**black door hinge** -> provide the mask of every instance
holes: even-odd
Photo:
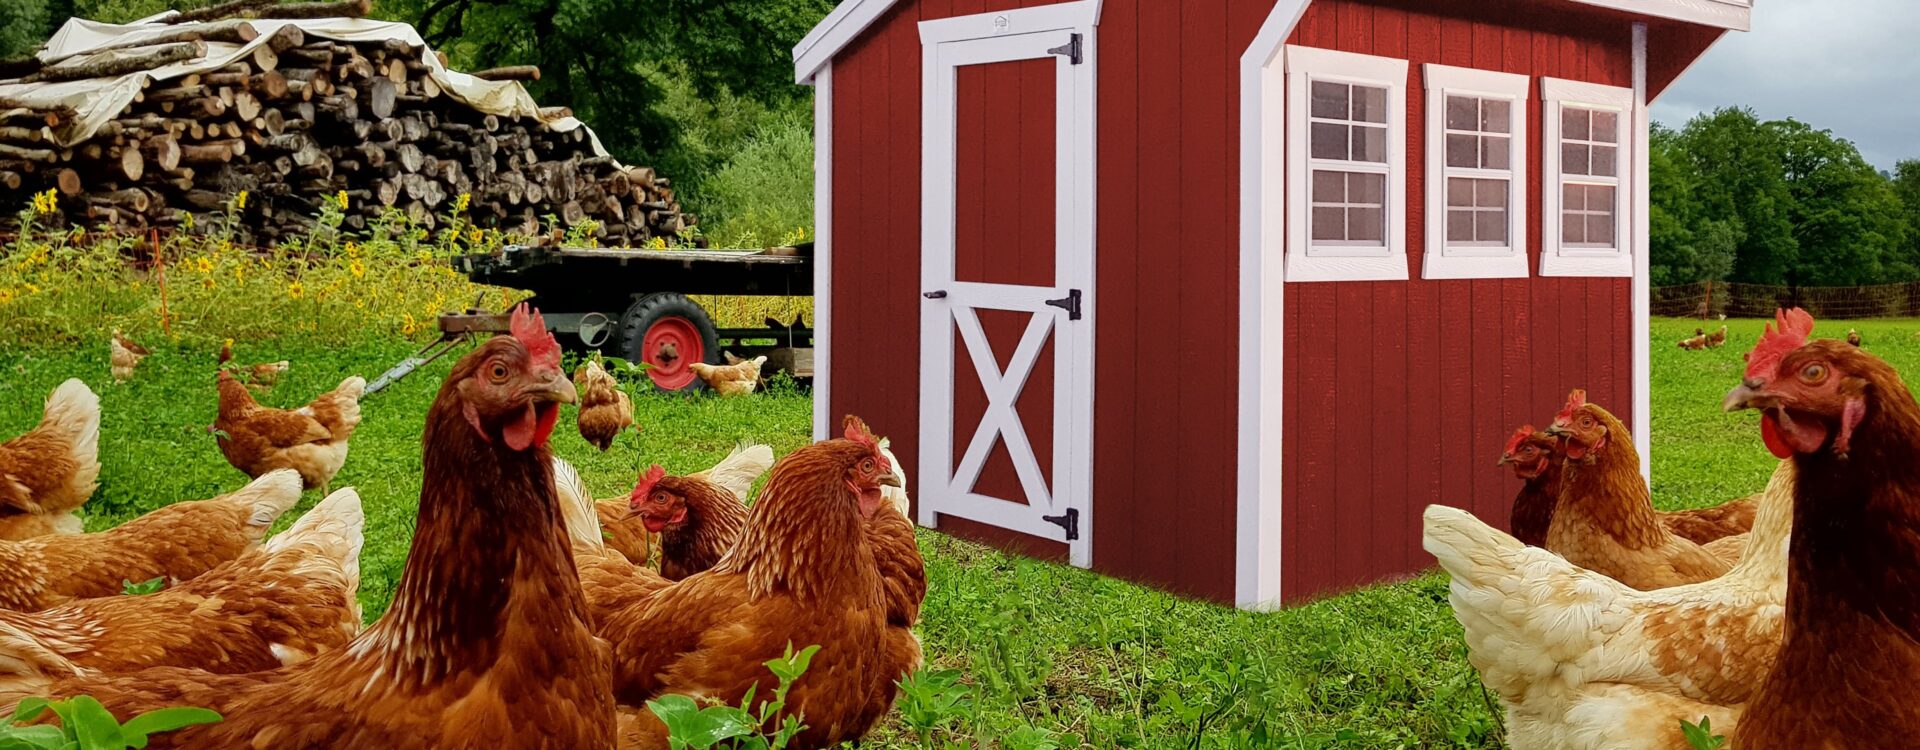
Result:
[[[1062,515],[1054,516],[1043,516],[1042,520],[1062,527],[1066,533],[1065,538],[1069,541],[1079,540],[1079,509],[1069,508]]]
[[[935,291],[924,292],[923,297],[930,299],[942,299],[947,297],[948,293],[943,290],[939,290]]]
[[[1048,54],[1065,56],[1069,58],[1072,65],[1079,65],[1083,63],[1082,50],[1082,35],[1078,33],[1072,33],[1067,44],[1049,49]]]
[[[1069,320],[1079,320],[1082,316],[1081,297],[1082,299],[1081,289],[1071,289],[1067,297],[1059,299],[1045,301],[1046,305],[1057,307],[1067,311]]]

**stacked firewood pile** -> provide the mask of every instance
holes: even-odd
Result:
[[[431,230],[464,205],[472,223],[532,236],[593,222],[602,245],[642,244],[656,237],[672,238],[696,220],[680,210],[669,181],[648,168],[623,166],[596,152],[586,127],[556,130],[548,122],[571,115],[562,108],[542,109],[538,117],[490,115],[450,96],[432,77],[426,48],[398,40],[341,42],[305,33],[295,24],[253,23],[260,19],[359,17],[368,11],[368,0],[270,5],[264,0],[240,0],[168,19],[178,31],[143,36],[134,47],[99,47],[68,59],[0,61],[0,93],[11,83],[109,80],[208,55],[208,43],[246,44],[270,33],[249,55],[223,68],[149,82],[126,109],[83,141],[63,144],[58,134],[78,116],[71,108],[38,106],[0,95],[0,200],[23,206],[28,194],[56,188],[66,220],[81,226],[148,227],[212,226],[241,190],[251,195],[237,219],[255,242],[265,244],[307,231],[325,202],[345,203],[344,225],[361,230],[384,211],[396,209]],[[473,74],[487,80],[534,80],[539,70],[515,66]]]

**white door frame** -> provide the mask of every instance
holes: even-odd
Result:
[[[945,296],[922,299],[919,523],[932,529],[943,513],[1067,544],[1071,565],[1090,567],[1092,560],[1092,466],[1095,292],[1094,285],[1095,32],[1100,0],[1076,2],[920,22],[923,51],[922,292],[945,292]],[[1049,57],[1057,60],[1055,240],[1056,256],[1053,288],[955,282],[954,275],[956,67],[964,65]],[[1049,335],[1054,339],[1053,485],[1050,494],[1039,474],[1013,404]],[[956,321],[988,398],[989,406],[958,467],[952,465]],[[997,432],[1012,455],[1030,507],[992,499],[969,492]],[[1003,375],[972,310],[979,308],[1027,311],[1035,314]],[[1079,317],[1043,303],[1046,298],[1067,298],[1073,289],[1079,291]],[[1068,523],[1040,521],[1047,514],[1069,521],[1078,534],[1068,534]]]

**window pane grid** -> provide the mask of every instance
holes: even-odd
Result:
[[[1562,246],[1567,248],[1595,250],[1612,250],[1617,248],[1618,188],[1616,184],[1604,184],[1564,181],[1562,187],[1561,219],[1562,227]]]
[[[1564,174],[1597,177],[1618,177],[1619,166],[1619,113],[1613,111],[1570,106],[1562,107],[1561,120],[1561,167]]]
[[[1513,102],[1507,99],[1448,94],[1444,98],[1444,118],[1443,127],[1447,201],[1446,212],[1446,244],[1451,247],[1496,248],[1510,247],[1510,214]]]
[[[1351,248],[1385,248],[1386,232],[1389,127],[1388,122],[1388,87],[1317,79],[1311,81],[1308,123],[1308,148],[1311,188],[1309,236],[1315,246]]]

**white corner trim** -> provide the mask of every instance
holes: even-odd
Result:
[[[1644,16],[1669,19],[1738,31],[1749,31],[1751,23],[1751,0],[1573,0],[1588,5],[1623,11]]]
[[[1647,205],[1645,174],[1635,174],[1631,166],[1644,155],[1645,107],[1635,105],[1645,91],[1555,78],[1541,78],[1543,131],[1542,156],[1543,230],[1539,275],[1554,277],[1631,277],[1636,274],[1637,258],[1645,244],[1646,234],[1635,234],[1635,207]],[[1615,235],[1618,246],[1615,250],[1582,250],[1562,247],[1561,125],[1563,105],[1614,110],[1620,114],[1619,122],[1623,132],[1619,139],[1618,198]]]
[[[1424,279],[1526,278],[1529,272],[1527,208],[1528,170],[1527,114],[1531,81],[1528,76],[1426,63],[1422,75],[1427,93],[1425,133],[1426,155],[1426,245],[1423,260]],[[1510,113],[1507,170],[1451,169],[1447,164],[1447,95],[1508,100]],[[1469,178],[1507,179],[1508,246],[1501,247],[1450,246],[1448,240],[1448,180],[1454,176]]]
[[[829,439],[833,423],[831,409],[832,244],[833,146],[833,103],[832,64],[829,60],[814,74],[814,222],[815,230],[813,266],[814,280],[814,376],[812,392],[813,404],[813,440]]]
[[[805,84],[829,61],[889,10],[897,0],[845,0],[812,29],[793,49],[796,83]]]
[[[1285,149],[1285,72],[1280,52],[1311,0],[1279,0],[1240,59],[1239,188],[1239,322],[1235,561],[1235,603],[1245,609],[1278,609],[1283,597],[1283,461],[1285,242],[1283,229]]]
[[[1633,416],[1635,446],[1640,456],[1642,477],[1651,489],[1651,436],[1650,249],[1634,253],[1634,273],[1631,285],[1633,330]],[[1648,92],[1648,26],[1644,23],[1636,23],[1633,28],[1633,68],[1634,100],[1631,171],[1636,187],[1629,202],[1633,216],[1633,235],[1637,248],[1647,248],[1650,235],[1650,196],[1647,187],[1650,183],[1650,114],[1646,105]]]
[[[1360,280],[1405,280],[1409,278],[1405,234],[1406,215],[1406,92],[1409,64],[1408,60],[1289,45],[1286,49],[1285,180],[1287,200],[1286,281],[1291,282],[1314,282]],[[1375,251],[1340,252],[1311,248],[1309,230],[1311,211],[1308,177],[1313,165],[1308,153],[1310,87],[1313,80],[1346,82],[1387,87],[1388,94],[1385,230],[1385,246]],[[1279,179],[1271,174],[1263,179]]]

